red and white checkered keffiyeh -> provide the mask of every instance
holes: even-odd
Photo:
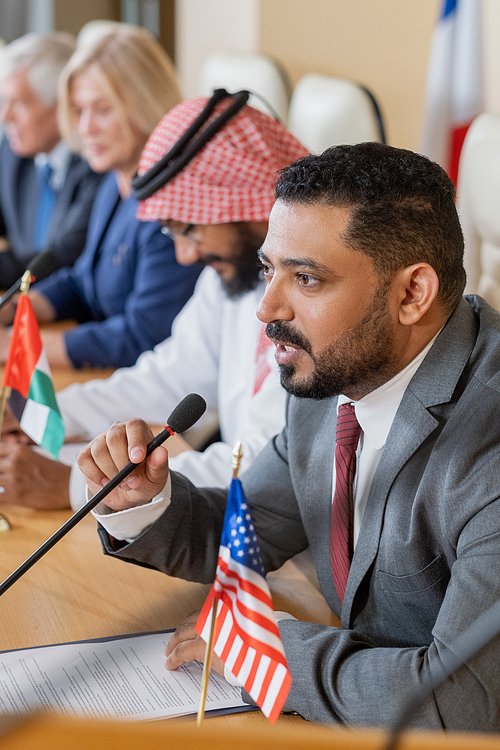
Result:
[[[140,202],[137,217],[142,220],[170,219],[195,224],[213,224],[267,220],[274,201],[273,191],[279,170],[309,153],[280,123],[256,109],[246,106],[223,127],[205,146],[201,151],[174,179],[148,198]],[[209,99],[205,97],[184,101],[165,115],[149,138],[140,160],[139,175],[144,174],[165,155],[199,114]],[[205,127],[232,102],[226,98],[217,106]]]

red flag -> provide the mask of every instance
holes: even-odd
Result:
[[[420,151],[443,166],[456,185],[460,153],[467,130],[473,120],[483,109],[482,33],[480,0],[442,0],[442,10],[433,36],[428,70],[423,132]]]
[[[11,387],[9,405],[25,433],[37,443],[45,448],[56,458],[64,441],[64,425],[58,408],[49,365],[41,340],[37,321],[29,297],[21,293],[16,311],[3,380],[3,387]]]
[[[212,602],[219,599],[214,645],[214,651],[261,709],[272,723],[276,721],[285,702],[291,683],[291,679],[274,613],[273,604],[267,583],[253,524],[241,484],[238,479],[233,479],[228,496],[215,581],[198,620],[196,630],[205,641],[209,640]]]

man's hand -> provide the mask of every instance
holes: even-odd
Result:
[[[10,331],[0,327],[0,364],[4,364],[6,361],[10,343],[11,335]]]
[[[114,490],[106,497],[105,504],[114,510],[118,511],[145,504],[158,494],[164,487],[168,477],[168,453],[163,446],[156,448],[145,461],[147,446],[154,436],[145,421],[135,419],[125,423],[115,422],[108,431],[95,438],[78,456],[78,465],[87,480],[87,485],[93,495],[98,491],[125,466],[131,461],[138,464],[137,468]]]
[[[167,670],[171,671],[176,669],[185,663],[195,660],[203,663],[205,658],[206,644],[195,631],[195,626],[199,616],[200,612],[192,612],[177,629],[167,645],[165,652],[167,659],[165,666]],[[224,676],[224,665],[220,658],[213,652],[211,666],[215,671]]]
[[[71,468],[65,465],[39,454],[26,445],[18,444],[8,444],[1,442],[0,447],[0,486],[4,488],[0,495],[0,504],[20,505],[37,509],[52,509],[69,507],[69,480]]]
[[[8,443],[16,443],[33,444],[33,441],[22,430],[18,421],[11,411],[8,405],[6,405],[2,427],[1,440]]]

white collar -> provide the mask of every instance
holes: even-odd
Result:
[[[61,188],[65,180],[70,160],[72,154],[67,144],[60,140],[52,150],[48,153],[41,152],[35,155],[34,160],[37,169],[43,169],[48,162],[52,168],[53,173],[50,181],[53,189],[57,190]]]
[[[439,333],[439,331],[422,351],[401,371],[381,386],[357,401],[353,401],[342,394],[338,399],[338,406],[345,403],[353,403],[357,419],[364,433],[374,448],[379,449],[384,446],[398,408],[407,387],[412,378],[432,346]]]

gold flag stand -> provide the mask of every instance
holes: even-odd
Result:
[[[210,634],[206,646],[204,664],[202,677],[200,701],[197,717],[197,726],[199,727],[204,717],[205,705],[211,666],[214,642],[215,630],[217,615],[218,600],[214,598],[212,604]],[[237,479],[243,453],[241,441],[238,441],[232,450],[233,456],[232,462],[233,474],[233,479]]]
[[[0,404],[0,435],[1,435],[5,413],[6,405],[12,388],[3,386],[2,389]],[[27,294],[31,283],[31,274],[28,269],[24,274],[22,278],[20,289],[21,294]],[[0,533],[10,530],[10,525],[8,521],[4,516],[0,515]]]

